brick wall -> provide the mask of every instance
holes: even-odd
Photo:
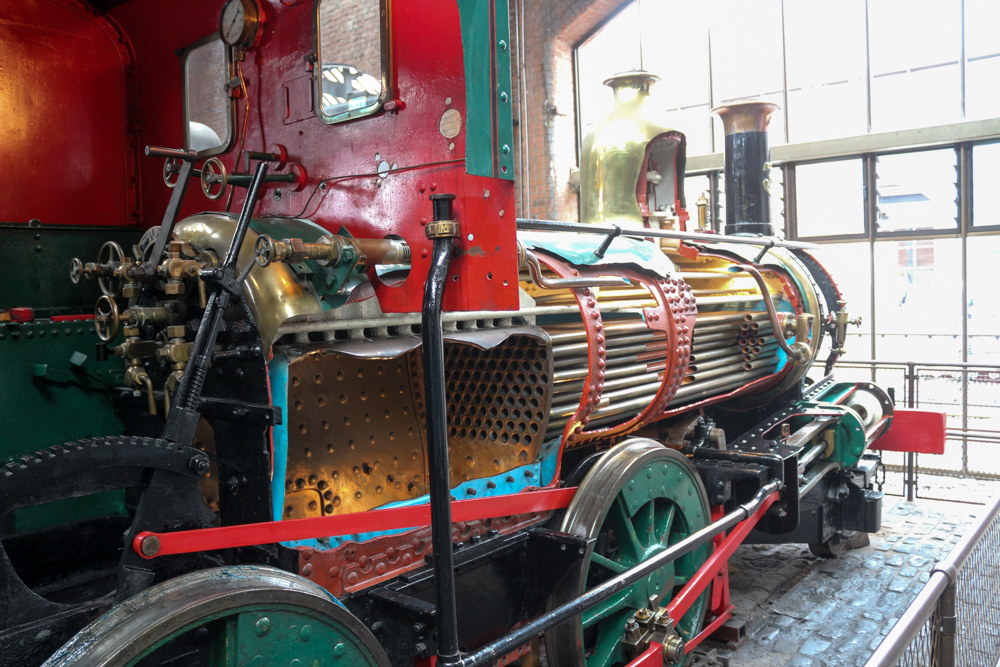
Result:
[[[607,17],[624,4],[626,0],[511,0],[511,26],[514,90],[514,116],[520,136],[515,162],[518,177],[517,200],[519,216],[578,221],[578,197],[569,184],[570,169],[577,165],[573,54],[574,47]],[[520,71],[517,56],[521,47],[516,30],[519,9],[526,19],[522,24],[524,72]],[[526,169],[521,158],[522,149],[531,165]],[[524,101],[520,89],[523,84]],[[523,115],[519,108],[523,101]]]
[[[381,79],[380,0],[323,0],[319,12],[322,60],[324,64],[344,64],[351,65],[376,79]]]

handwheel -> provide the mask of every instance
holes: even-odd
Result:
[[[73,284],[79,284],[81,278],[83,273],[83,264],[79,258],[74,257],[71,261],[70,272],[70,279]]]
[[[205,161],[201,170],[201,185],[204,195],[211,200],[217,200],[221,198],[227,188],[228,180],[226,169],[222,162],[217,157],[212,157]]]
[[[98,282],[102,294],[111,297],[117,296],[121,289],[121,278],[115,276],[115,272],[121,267],[125,260],[124,252],[119,244],[113,241],[109,241],[103,244],[98,254],[97,265],[106,269],[106,275],[99,275]]]
[[[586,557],[581,574],[564,582],[549,601],[552,608],[566,602],[682,540],[711,522],[707,494],[699,475],[684,456],[650,439],[633,438],[613,448],[588,471],[564,516],[561,531],[598,540]],[[573,620],[563,624],[545,636],[548,661],[554,667],[608,667],[629,663],[623,643],[625,623],[641,608],[648,608],[651,596],[665,605],[674,597],[707,559],[711,546],[706,544],[674,561]],[[674,627],[686,643],[701,630],[709,601],[710,589],[706,589]]]
[[[261,234],[255,242],[255,260],[258,265],[262,267],[267,267],[273,259],[274,249],[273,241],[267,234]]]
[[[95,306],[94,321],[97,334],[100,340],[104,342],[109,342],[115,339],[118,333],[120,325],[120,317],[116,302],[113,298],[107,295],[102,295],[97,301]]]
[[[167,187],[172,189],[172,188],[176,187],[181,169],[181,160],[174,158],[166,158],[164,163],[163,172],[163,179]]]
[[[121,603],[80,632],[46,661],[42,667],[140,667],[165,664],[198,664],[204,667],[287,665],[349,665],[353,667],[389,667],[389,660],[371,632],[323,589],[302,577],[269,567],[243,566],[217,568],[183,575],[153,587]]]

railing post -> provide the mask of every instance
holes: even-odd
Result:
[[[938,626],[936,629],[933,655],[937,656],[937,660],[933,664],[939,667],[956,667],[956,632],[957,628],[956,609],[956,585],[953,581],[946,588],[939,599],[937,607]]]
[[[906,473],[904,483],[906,490],[906,497],[908,502],[912,502],[915,498],[916,492],[916,455],[909,451],[906,455]],[[907,406],[914,409],[916,405],[915,397],[916,393],[916,375],[914,362],[907,362],[907,373],[905,377],[907,384]]]

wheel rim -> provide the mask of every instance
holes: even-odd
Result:
[[[388,667],[388,658],[368,629],[322,589],[296,575],[265,567],[231,567],[202,571],[169,580],[118,605],[106,615],[83,630],[47,661],[44,667],[142,667],[168,660],[182,660],[177,664],[187,664],[196,658],[205,667],[240,665],[259,667],[272,664],[311,666],[317,664]]]
[[[567,512],[562,529],[573,534],[597,539],[580,575],[561,589],[552,604],[564,602],[664,550],[708,524],[710,518],[706,492],[697,473],[684,456],[651,440],[633,439],[618,446],[597,463],[580,485],[580,490]],[[629,662],[622,642],[625,624],[638,609],[649,606],[651,597],[664,604],[674,597],[707,558],[710,547],[705,545],[666,566],[581,615],[580,620],[565,624],[547,636],[547,651],[551,664],[562,666],[585,664],[589,667],[606,667]],[[677,633],[687,642],[701,630],[710,592],[706,590],[676,624]]]

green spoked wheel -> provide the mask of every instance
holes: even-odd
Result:
[[[269,567],[240,566],[211,569],[177,577],[145,591],[114,607],[110,612],[85,628],[44,663],[43,667],[146,667],[154,665],[198,665],[202,667],[335,667],[389,667],[389,660],[371,632],[323,589],[302,577]]]
[[[578,576],[568,578],[553,597],[552,606],[562,604],[684,539],[711,522],[706,491],[698,474],[684,456],[650,439],[634,438],[614,447],[588,472],[564,517],[562,531],[597,539]],[[581,615],[580,619],[565,623],[546,635],[546,649],[550,666],[611,667],[629,662],[623,642],[625,626],[638,609],[649,607],[651,597],[666,605],[698,570],[710,554],[710,545],[704,545],[662,568]],[[685,642],[693,638],[702,627],[711,591],[707,589],[676,624],[677,632]]]

